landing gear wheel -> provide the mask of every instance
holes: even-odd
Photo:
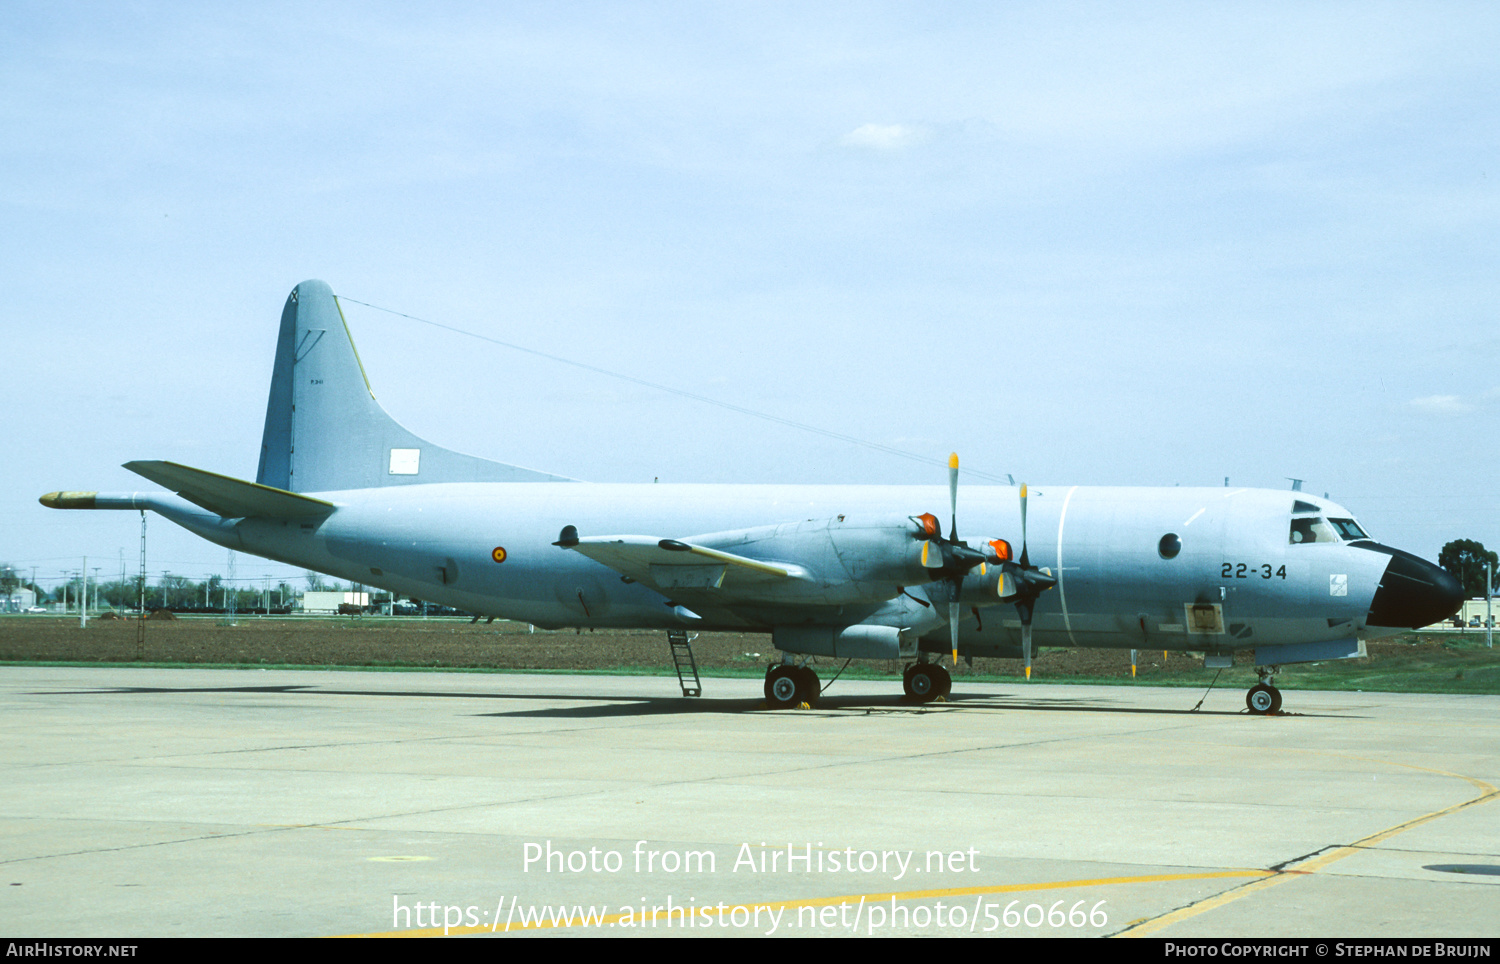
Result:
[[[768,669],[764,687],[764,692],[767,703],[773,709],[783,709],[794,708],[800,704],[802,686],[797,668],[786,664],[780,664]]]
[[[1280,691],[1273,686],[1265,684],[1258,684],[1247,691],[1246,700],[1247,707],[1252,714],[1259,715],[1268,715],[1278,713],[1282,704],[1282,697]]]
[[[811,706],[820,694],[821,684],[818,675],[808,666],[794,668],[797,675],[798,689],[797,699],[799,703],[807,703]]]
[[[951,679],[945,670],[935,664],[917,663],[908,668],[904,674],[903,684],[906,696],[913,702],[924,703],[929,702],[945,692],[944,685],[951,687]]]
[[[952,681],[951,674],[942,665],[933,665],[933,671],[938,679],[940,686],[938,695],[946,697],[951,694],[952,686]]]

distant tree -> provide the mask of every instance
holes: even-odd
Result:
[[[101,583],[96,588],[91,589],[91,593],[96,593],[96,599],[103,605],[118,608],[129,608],[135,604],[137,593],[137,584],[132,580],[112,581]]]
[[[309,569],[304,571],[304,575],[307,585],[308,591],[327,591],[328,585],[321,574]]]
[[[8,595],[16,591],[21,585],[21,578],[14,566],[7,564],[0,564],[0,595]]]
[[[163,606],[182,605],[184,598],[190,606],[195,602],[198,596],[198,587],[184,575],[164,574],[159,585],[160,598]]]
[[[234,609],[238,612],[251,612],[261,605],[261,595],[260,590],[250,587],[242,587],[237,589],[231,588],[230,596]]]
[[[1461,539],[1449,542],[1443,548],[1439,556],[1439,565],[1457,578],[1462,585],[1466,598],[1482,597],[1485,593],[1486,563],[1490,566],[1494,579],[1490,589],[1500,588],[1500,559],[1495,552],[1486,550],[1482,543],[1474,540]]]

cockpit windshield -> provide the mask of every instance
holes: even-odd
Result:
[[[1352,518],[1336,518],[1327,520],[1317,517],[1309,516],[1293,518],[1290,526],[1289,543],[1295,545],[1310,543],[1328,543],[1344,541],[1366,540],[1370,538]]]
[[[1329,522],[1335,529],[1341,538],[1347,541],[1366,539],[1370,538],[1358,525],[1353,519],[1343,518],[1329,518]]]
[[[1318,542],[1325,543],[1337,542],[1338,538],[1333,528],[1321,518],[1315,517],[1306,517],[1302,518],[1294,518],[1291,523],[1289,542],[1294,545]]]

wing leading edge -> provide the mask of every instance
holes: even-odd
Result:
[[[580,538],[570,525],[555,545],[575,551],[620,573],[627,578],[669,595],[686,590],[713,593],[719,602],[762,601],[778,594],[777,590],[811,578],[807,570],[795,564],[766,562],[681,540],[641,535],[617,535]]]

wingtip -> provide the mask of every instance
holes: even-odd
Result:
[[[147,472],[152,466],[169,465],[173,463],[164,462],[160,460],[133,460],[122,464],[122,467],[136,474],[148,477]]]

